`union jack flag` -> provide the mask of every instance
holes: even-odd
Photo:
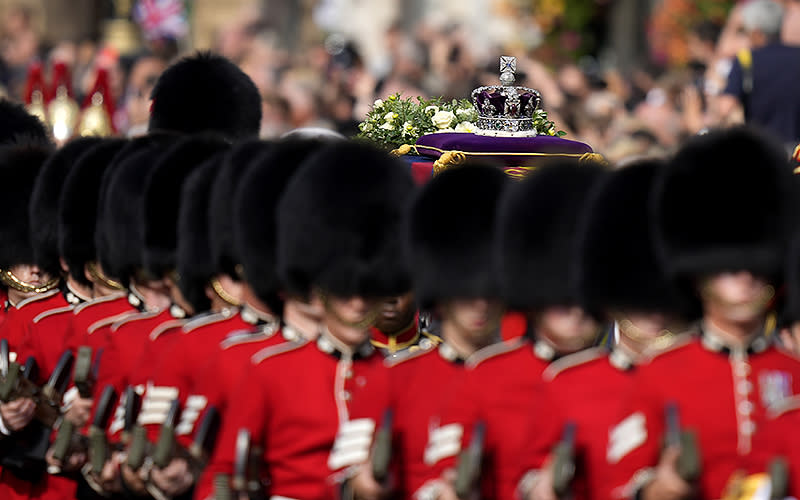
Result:
[[[150,40],[163,38],[180,39],[188,33],[188,23],[186,7],[182,0],[138,0],[134,6],[133,15],[134,20],[139,24],[145,37]]]

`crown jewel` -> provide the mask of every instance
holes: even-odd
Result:
[[[536,111],[541,105],[541,96],[539,92],[531,88],[518,86],[514,86],[517,61],[515,57],[507,56],[500,56],[500,78],[501,86],[484,86],[474,89],[471,96],[473,103],[479,114],[476,135],[496,135],[533,136],[537,135],[533,118]]]

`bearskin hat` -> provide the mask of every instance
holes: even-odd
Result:
[[[37,117],[29,114],[23,106],[12,102],[6,99],[0,99],[0,144],[5,144],[14,142],[21,140],[35,142],[49,142],[50,140],[46,127]]]
[[[480,165],[468,165],[445,171],[428,182],[417,195],[409,208],[405,226],[406,254],[411,273],[418,302],[425,308],[430,308],[438,301],[453,298],[468,298],[472,297],[493,298],[498,296],[497,280],[491,266],[495,216],[499,199],[509,180],[503,172],[495,167]]]
[[[236,267],[240,262],[240,257],[234,240],[234,206],[237,200],[235,192],[247,168],[272,147],[272,143],[258,140],[248,140],[235,145],[224,155],[218,172],[212,186],[210,196],[210,240],[212,256],[215,266],[215,272],[238,278]]]
[[[576,263],[581,303],[590,311],[616,311],[627,310],[684,314],[688,312],[688,299],[681,296],[673,283],[669,280],[657,255],[653,232],[652,215],[649,209],[655,178],[666,163],[659,160],[641,160],[609,174],[595,186],[586,204],[580,225]]]
[[[148,174],[141,209],[144,230],[145,268],[153,277],[161,277],[176,268],[177,232],[177,221],[181,200],[181,187],[190,174],[206,160],[229,147],[228,143],[218,136],[204,135],[182,137],[161,155],[155,168]]]
[[[780,277],[785,253],[789,212],[787,207],[790,172],[786,165],[786,156],[781,147],[751,130],[736,128],[693,137],[674,156],[657,180],[653,196],[657,244],[668,274],[677,279],[683,281],[718,272],[746,270],[767,277]]]
[[[278,206],[278,235],[277,258],[278,275],[289,292],[306,297],[314,286],[338,296],[390,296],[408,291],[410,285],[402,258],[400,229],[403,207],[413,193],[414,185],[407,167],[387,154],[362,144],[342,141],[326,147],[307,159],[290,181]]]
[[[578,226],[588,193],[604,174],[604,169],[596,164],[579,163],[573,160],[558,160],[536,170],[519,183],[509,187],[501,201],[497,220],[494,261],[501,287],[502,296],[508,305],[519,310],[527,310],[555,305],[579,304],[574,260],[576,253]]]
[[[89,137],[72,140],[54,152],[43,166],[36,180],[29,205],[29,214],[31,226],[31,236],[36,264],[54,276],[59,274],[61,270],[59,259],[60,255],[58,243],[58,220],[59,204],[65,180],[81,155],[92,147],[99,143],[102,139]]]
[[[143,223],[141,215],[141,205],[148,175],[155,166],[159,158],[174,141],[174,137],[164,137],[159,138],[147,137],[133,139],[120,150],[103,176],[98,207],[97,229],[95,239],[98,258],[105,274],[127,286],[129,278],[143,267],[144,242],[143,237]]]
[[[164,130],[188,133],[213,132],[221,134],[231,139],[239,139],[258,136],[261,119],[261,97],[257,88],[251,79],[231,61],[219,55],[202,52],[182,59],[165,70],[156,83],[151,94],[152,102],[149,130]]]
[[[215,273],[215,267],[210,248],[209,199],[213,183],[219,171],[223,157],[223,153],[216,153],[194,170],[183,184],[177,222],[177,269],[179,277],[178,285],[184,297],[196,312],[210,310],[210,302],[205,293],[205,288]]]
[[[87,150],[78,158],[64,181],[64,185],[60,199],[57,219],[58,229],[58,243],[59,253],[67,263],[71,277],[84,285],[91,285],[84,272],[86,264],[95,261],[97,257],[95,234],[102,180],[106,171],[116,155],[127,142],[122,139],[106,139]]]
[[[0,176],[8,187],[5,194],[3,216],[0,220],[0,268],[5,270],[17,264],[35,264],[35,259],[31,236],[32,232],[29,207],[37,177],[53,150],[50,145],[39,142],[21,142],[0,146]]]
[[[280,197],[289,181],[302,163],[309,157],[330,142],[330,140],[290,138],[282,140],[251,162],[238,185],[234,199],[234,227],[235,245],[240,256],[245,278],[259,299],[276,311],[280,312],[281,308],[279,293],[282,289],[275,269],[277,237],[277,208]]]

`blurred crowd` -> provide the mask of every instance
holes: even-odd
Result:
[[[613,161],[635,155],[667,152],[687,136],[717,124],[742,122],[742,113],[720,113],[716,105],[737,52],[750,44],[741,15],[744,2],[736,4],[724,24],[705,21],[690,27],[688,37],[689,63],[677,68],[652,63],[627,74],[592,57],[543,63],[534,51],[501,47],[475,49],[476,43],[467,29],[440,19],[420,22],[410,31],[396,26],[386,31],[382,42],[387,50],[384,74],[376,74],[362,58],[363,49],[343,36],[322,32],[302,50],[286,50],[265,18],[269,14],[255,8],[242,11],[239,16],[220,25],[212,49],[236,62],[256,83],[263,97],[262,138],[275,137],[297,126],[323,126],[351,136],[358,132],[357,126],[375,100],[399,92],[406,96],[466,98],[475,86],[498,83],[497,58],[507,52],[518,58],[517,84],[532,86],[542,93],[546,110],[568,138],[586,142]],[[65,61],[72,68],[73,90],[79,103],[91,87],[97,67],[109,70],[115,108],[114,127],[123,134],[135,135],[145,130],[149,107],[149,92],[158,75],[181,50],[176,42],[155,39],[135,55],[122,55],[98,40],[64,41],[49,46],[41,43],[28,10],[16,7],[5,11],[2,21],[2,59],[0,63],[0,82],[9,96],[22,100],[27,70],[32,61]],[[800,1],[785,0],[783,39],[787,44],[800,44]]]

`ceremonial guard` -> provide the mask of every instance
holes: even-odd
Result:
[[[796,358],[771,344],[768,310],[785,256],[789,210],[787,190],[791,181],[782,149],[750,131],[735,128],[689,139],[658,178],[653,199],[657,240],[668,274],[680,284],[692,288],[702,302],[702,320],[689,338],[677,343],[636,370],[634,385],[624,404],[623,416],[610,431],[606,456],[611,466],[612,498],[675,498],[696,495],[701,498],[723,498],[727,492],[741,491],[742,479],[750,472],[763,470],[775,450],[759,445],[766,430],[767,409],[799,392],[800,366]],[[690,430],[692,438],[682,437],[681,429]]]
[[[424,308],[434,311],[441,319],[441,343],[420,344],[418,351],[407,350],[389,359],[389,392],[380,396],[393,417],[389,430],[391,434],[391,467],[376,474],[376,467],[364,468],[353,484],[358,496],[393,486],[396,498],[409,498],[429,477],[428,468],[440,460],[458,452],[460,432],[455,425],[439,425],[443,407],[464,374],[466,363],[491,351],[500,338],[499,330],[503,307],[497,298],[498,290],[496,275],[491,271],[494,216],[501,193],[509,181],[500,170],[492,167],[469,165],[446,171],[429,182],[414,200],[407,217],[405,238],[415,293]],[[436,489],[439,483],[428,485],[428,489]]]
[[[230,402],[217,450],[206,473],[212,477],[233,473],[239,429],[248,430],[254,446],[262,450],[259,459],[262,484],[268,484],[266,496],[311,499],[338,498],[338,489],[355,467],[367,460],[375,426],[383,409],[376,406],[368,391],[386,391],[384,360],[369,343],[369,328],[375,318],[378,297],[396,294],[408,288],[408,281],[395,271],[402,268],[399,231],[403,205],[414,187],[406,168],[386,155],[357,144],[343,143],[326,147],[308,159],[290,181],[279,204],[277,263],[282,281],[292,294],[318,299],[325,306],[318,340],[289,342],[266,348],[251,358],[251,365]],[[200,489],[197,498],[211,498],[211,487]],[[276,383],[280,380],[292,380],[292,384]]]
[[[574,261],[578,271],[578,293],[583,307],[603,314],[615,323],[611,338],[607,344],[564,357],[551,363],[543,372],[544,388],[541,417],[529,431],[525,440],[533,449],[523,457],[523,462],[532,461],[537,470],[528,471],[520,486],[522,497],[542,500],[560,498],[566,495],[576,499],[601,498],[609,471],[606,456],[608,432],[622,410],[622,398],[632,387],[637,364],[657,349],[669,347],[684,327],[690,300],[681,296],[668,279],[657,257],[649,207],[654,179],[665,165],[659,160],[646,160],[631,164],[606,176],[592,191],[583,213]]]
[[[575,269],[572,263],[578,232],[578,224],[587,194],[604,173],[600,166],[567,161],[542,167],[505,192],[497,213],[494,254],[501,295],[505,303],[528,316],[529,328],[535,337],[532,341],[518,338],[501,344],[489,354],[467,364],[467,373],[443,413],[443,425],[452,423],[462,427],[461,446],[466,454],[476,428],[483,427],[485,431],[480,479],[472,478],[469,487],[480,491],[483,498],[513,498],[523,472],[520,459],[525,445],[516,433],[541,417],[539,395],[541,391],[541,373],[557,357],[589,347],[598,335],[599,326],[595,319],[581,308],[575,284]],[[431,471],[440,476],[456,465],[456,457],[450,456],[435,465]]]

